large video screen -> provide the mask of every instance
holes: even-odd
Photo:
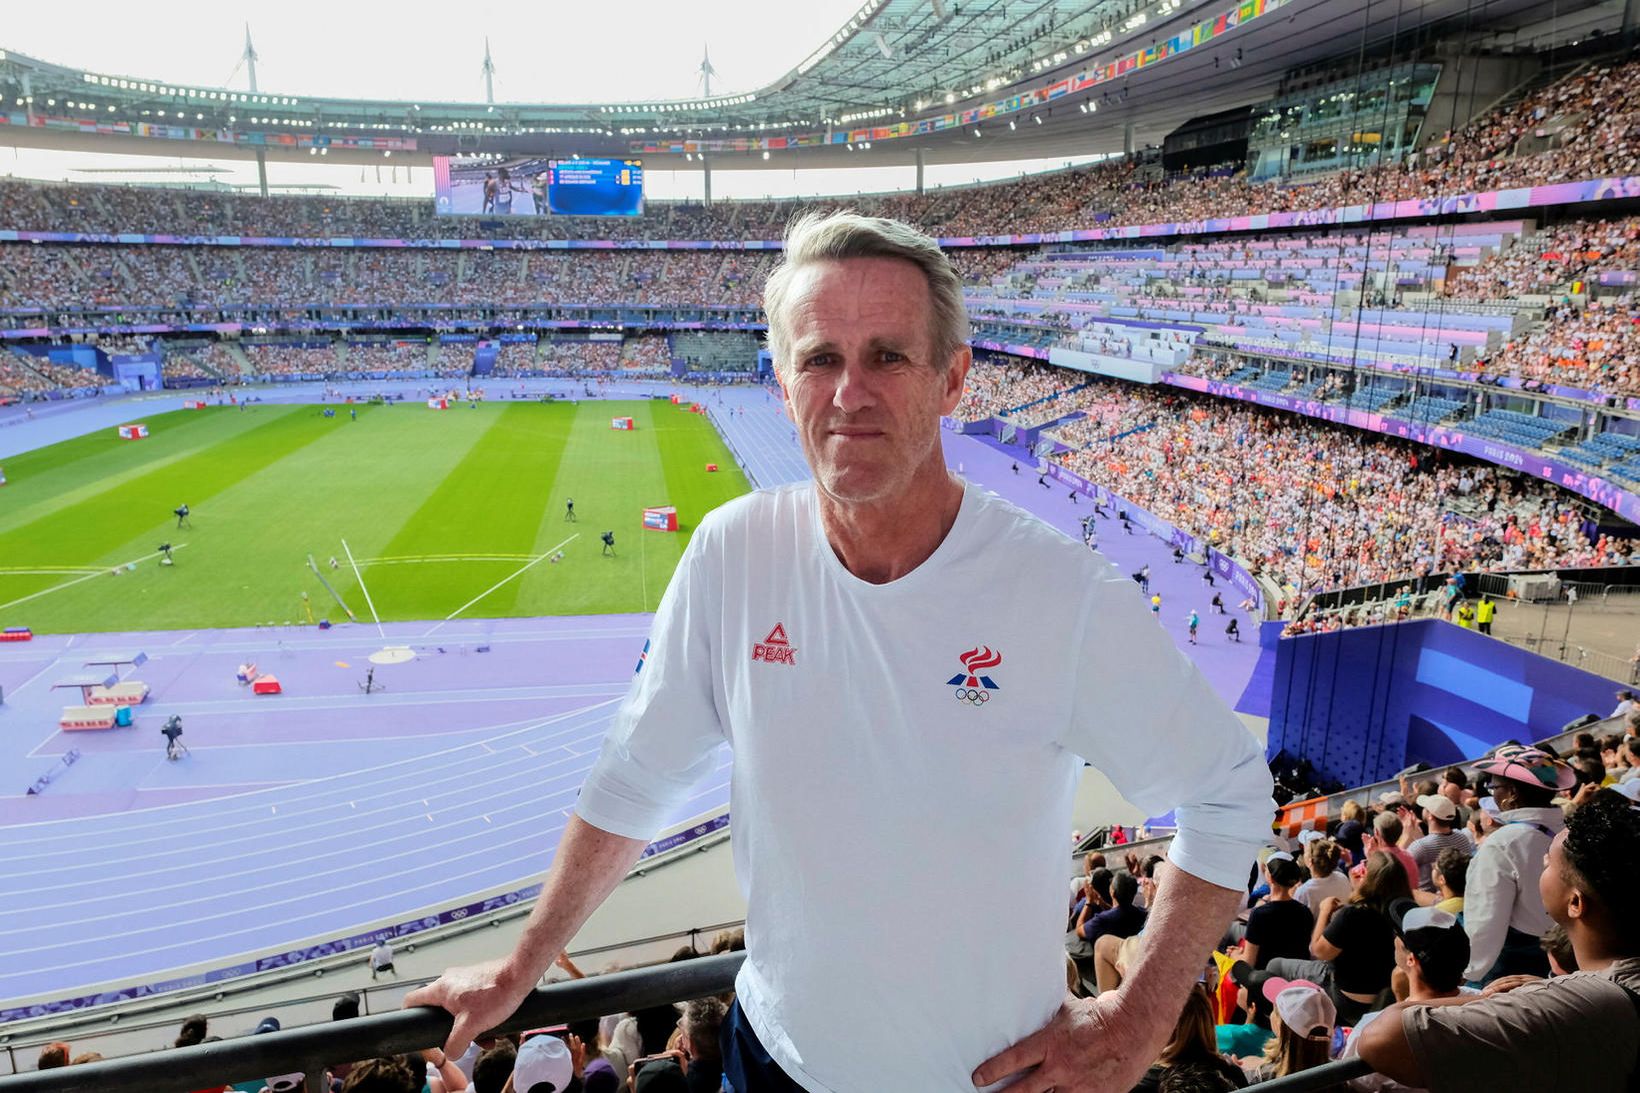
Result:
[[[642,160],[575,159],[561,160],[552,161],[548,197],[551,213],[566,215],[615,216],[639,216],[642,211],[643,187]]]
[[[489,216],[542,216],[550,214],[593,216],[637,216],[642,214],[643,172],[641,160],[515,158],[508,160],[462,162],[451,157],[434,156],[435,210],[441,214]]]

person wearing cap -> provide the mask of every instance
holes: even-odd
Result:
[[[1332,1032],[1337,1019],[1336,1008],[1325,990],[1316,984],[1305,980],[1286,980],[1271,975],[1259,987],[1272,1009],[1271,1026],[1275,1036],[1266,1044],[1263,1056],[1245,1068],[1249,1081],[1254,1084],[1288,1076],[1322,1065],[1330,1060]]]
[[[1455,916],[1433,907],[1419,907],[1403,902],[1392,911],[1397,933],[1395,945],[1396,965],[1405,978],[1397,977],[1397,1002],[1424,1002],[1480,993],[1463,985],[1463,974],[1469,958],[1468,938]],[[1349,1088],[1364,1093],[1419,1093],[1381,1074],[1373,1074],[1350,1081]],[[1363,1032],[1386,1011],[1378,1010],[1364,1015],[1353,1028],[1339,1056],[1343,1059],[1357,1056]],[[1398,987],[1402,981],[1405,985],[1404,992]]]
[[[1305,959],[1309,957],[1309,945],[1315,919],[1309,908],[1294,898],[1294,891],[1303,880],[1303,872],[1292,856],[1284,851],[1274,851],[1261,864],[1269,885],[1269,895],[1248,913],[1242,958],[1257,968],[1264,968],[1271,959],[1286,957]]]
[[[506,1018],[663,827],[683,814],[696,785],[732,750],[735,868],[746,899],[747,949],[725,1026],[725,1071],[739,1093],[775,1088],[960,1090],[1022,1077],[1025,1088],[1128,1089],[1154,1059],[1233,913],[1250,864],[1270,831],[1272,777],[1259,744],[1099,554],[946,469],[939,418],[959,404],[970,361],[960,279],[934,240],[905,224],[843,212],[799,217],[765,289],[774,370],[813,474],[809,481],[740,497],[704,516],[687,545],[652,623],[649,649],[566,822],[533,913],[508,957],[458,970],[406,996],[407,1005],[440,1005],[454,1013],[450,1050]],[[1064,977],[1064,837],[1086,763],[1101,769],[1121,795],[1149,816],[1175,809],[1179,825],[1137,959],[1116,992],[1071,1001]],[[964,848],[960,870],[923,850],[928,830]]]
[[[1424,833],[1412,840],[1406,849],[1416,865],[1418,872],[1417,888],[1432,894],[1435,890],[1431,874],[1435,861],[1445,849],[1458,849],[1468,854],[1473,848],[1466,835],[1454,829],[1458,816],[1456,804],[1444,795],[1436,794],[1417,797],[1419,818],[1410,820],[1409,830],[1416,833],[1420,827]]]
[[[517,1051],[512,1077],[512,1093],[564,1093],[576,1078],[574,1061],[569,1047],[558,1037],[548,1034],[538,1034],[525,1040]]]
[[[1548,967],[1538,939],[1552,925],[1536,885],[1550,841],[1565,827],[1564,812],[1552,803],[1557,794],[1572,788],[1577,777],[1567,764],[1534,747],[1505,745],[1475,765],[1476,771],[1489,776],[1498,826],[1476,851],[1467,873],[1463,923],[1471,942],[1471,959],[1467,972],[1468,981],[1484,984],[1501,976],[1514,974],[1547,975]]]
[[[1633,1088],[1640,1034],[1635,993],[1640,991],[1640,935],[1633,927],[1640,918],[1640,875],[1634,868],[1634,849],[1640,845],[1640,810],[1624,795],[1602,790],[1572,813],[1552,842],[1539,881],[1541,897],[1553,920],[1566,927],[1580,971],[1548,979],[1520,977],[1499,981],[1480,994],[1396,1003],[1361,1032],[1357,1052],[1374,1070],[1405,1085],[1432,1091],[1483,1089],[1490,1093],[1567,1089],[1585,1093],[1614,1093]]]

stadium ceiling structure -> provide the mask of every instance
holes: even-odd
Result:
[[[91,73],[0,50],[0,131],[10,143],[92,150],[211,156],[333,156],[346,162],[448,155],[644,156],[667,167],[859,166],[1059,157],[1121,151],[1157,142],[1186,119],[1267,99],[1292,69],[1394,46],[1397,55],[1483,41],[1506,48],[1510,32],[1551,21],[1591,27],[1613,7],[1594,0],[968,0],[868,0],[847,22],[786,75],[754,92],[689,100],[563,104],[415,102],[344,99],[181,85],[148,78]]]

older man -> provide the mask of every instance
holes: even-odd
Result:
[[[1168,1039],[1184,997],[1233,912],[1255,851],[1268,833],[1271,781],[1256,743],[1159,629],[1150,625],[1130,586],[1094,553],[945,469],[939,418],[958,406],[970,362],[960,280],[932,240],[903,224],[840,213],[796,222],[764,296],[777,375],[815,480],[738,499],[702,520],[657,611],[647,660],[617,716],[517,948],[498,962],[453,971],[406,1001],[442,1005],[457,1015],[448,1051],[505,1017],[626,871],[727,740],[736,756],[731,800],[737,873],[748,898],[747,957],[724,1029],[725,1071],[736,1090],[959,1090],[1019,1076],[1018,1093],[1130,1088]],[[1176,809],[1179,830],[1138,957],[1119,990],[1078,1002],[1064,991],[1064,839],[1085,757],[1149,815]],[[928,846],[961,846],[961,869]]]

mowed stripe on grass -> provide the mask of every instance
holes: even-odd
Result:
[[[467,617],[653,610],[688,536],[642,532],[641,511],[645,504],[674,503],[689,530],[705,512],[748,488],[709,421],[668,404],[595,402],[580,405],[512,403],[430,412],[417,406],[361,407],[359,421],[320,418],[318,406],[198,412],[223,438],[184,452],[156,452],[145,469],[122,464],[120,454],[73,442],[32,454],[31,476],[51,476],[69,503],[15,528],[0,514],[0,555],[11,568],[104,565],[151,554],[160,541],[189,543],[170,570],[145,562],[134,572],[90,580],[0,614],[0,625],[31,625],[44,632],[241,625],[303,620],[301,593],[308,592],[316,616],[339,618],[339,611],[305,565],[308,552],[362,621],[370,617],[340,546],[346,537],[357,559],[400,559],[394,564],[365,565],[365,578],[384,620],[439,619],[577,530],[563,565],[540,564],[464,612]],[[0,574],[0,603],[65,582],[65,576]],[[177,532],[168,510],[185,499],[195,508],[194,529]],[[598,534],[614,529],[619,557],[603,559]],[[575,496],[582,521],[563,521],[564,497]],[[634,432],[611,431],[610,416],[633,416]],[[154,418],[155,440],[172,431],[164,418]],[[95,489],[104,476],[120,478],[117,486]],[[723,467],[716,475],[703,471],[709,460]]]
[[[337,616],[306,566],[306,554],[341,555],[340,537],[356,535],[368,552],[385,543],[424,497],[428,482],[441,481],[483,429],[478,421],[431,423],[413,408],[361,407],[359,421],[320,418],[317,406],[273,410],[278,416],[191,458],[166,467],[108,497],[77,505],[51,519],[65,525],[39,542],[67,541],[54,555],[60,560],[92,558],[107,564],[153,552],[159,542],[188,543],[170,570],[145,562],[134,572],[87,582],[24,604],[15,620],[47,632],[242,625],[303,620],[301,592],[310,593],[317,617]],[[163,516],[183,499],[193,507],[192,528],[179,530]]]
[[[384,558],[424,558],[425,563],[367,566],[362,569],[378,612],[384,620],[441,619],[511,573],[536,554],[543,511],[576,410],[572,404],[522,404],[442,412],[459,417],[481,412],[487,428],[448,475],[433,489],[378,554]],[[513,587],[508,584],[473,606],[475,615],[511,614]],[[349,572],[337,585],[357,613],[362,611],[362,596],[349,593],[358,586]],[[484,559],[486,555],[523,555],[520,559]]]

